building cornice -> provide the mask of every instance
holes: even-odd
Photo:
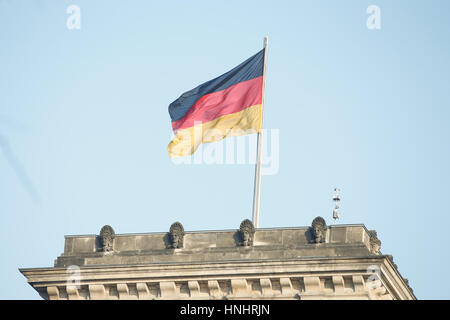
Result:
[[[364,225],[339,225],[327,226],[323,218],[317,217],[309,227],[273,228],[255,229],[250,220],[244,220],[237,230],[197,231],[185,231],[180,222],[173,223],[167,233],[118,234],[108,225],[103,227],[99,235],[66,236],[64,252],[55,260],[54,268],[24,268],[19,270],[44,299],[403,299],[416,299],[411,289],[398,271],[391,255],[380,255],[381,242],[374,230],[367,230]]]

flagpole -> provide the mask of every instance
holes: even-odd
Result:
[[[255,171],[254,189],[253,204],[253,216],[252,220],[255,228],[259,227],[260,200],[261,178],[261,158],[263,141],[264,115],[265,90],[266,76],[267,53],[268,49],[268,36],[265,36],[264,41],[264,55],[263,78],[262,103],[261,108],[261,126],[257,136],[257,155]]]

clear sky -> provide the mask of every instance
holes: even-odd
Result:
[[[269,35],[265,128],[279,130],[279,170],[277,174],[263,177],[260,227],[307,226],[319,214],[332,224],[333,189],[338,186],[342,191],[340,223],[351,224],[362,223],[378,232],[383,253],[393,255],[402,276],[407,277],[418,299],[449,299],[450,278],[444,274],[450,262],[448,231],[450,219],[450,143],[450,40],[450,1],[386,1],[382,0],[328,1],[224,1],[0,0],[0,242],[2,246],[0,269],[0,299],[40,299],[17,268],[52,266],[55,258],[64,251],[64,234],[98,234],[103,225],[110,224],[117,233],[167,232],[171,223],[180,220],[186,230],[236,229],[244,218],[251,218],[254,168],[251,164],[219,165],[195,164],[175,164],[168,158],[167,145],[172,137],[168,105],[182,93],[229,70],[261,49],[264,35]],[[366,25],[368,5],[378,5],[381,10],[381,29],[369,30]],[[68,5],[77,5],[81,11],[81,29],[67,29]]]

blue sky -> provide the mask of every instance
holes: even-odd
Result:
[[[174,165],[167,156],[167,145],[171,138],[170,120],[167,108],[180,94],[232,68],[261,49],[264,35],[270,36],[266,91],[265,128],[280,130],[279,174],[263,177],[260,227],[306,226],[319,214],[332,224],[332,194],[335,187],[342,189],[341,224],[364,223],[368,228],[377,230],[383,253],[392,254],[402,275],[408,279],[419,299],[449,299],[450,279],[437,272],[450,263],[447,234],[450,219],[448,198],[450,174],[449,125],[450,42],[449,1],[186,1],[0,0],[0,240],[4,247],[0,267],[0,299],[39,299],[17,268],[52,266],[55,258],[63,252],[65,234],[97,234],[103,225],[110,224],[117,233],[159,232],[168,230],[172,222],[179,220],[187,230],[237,229],[242,220],[251,217],[254,165]],[[66,8],[73,3],[81,8],[81,30],[68,30]],[[366,7],[377,4],[381,10],[381,30],[368,30]]]

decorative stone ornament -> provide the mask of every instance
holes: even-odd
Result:
[[[381,242],[378,238],[377,236],[377,232],[374,230],[369,230],[370,242],[370,250],[371,254],[380,254]]]
[[[169,232],[169,248],[175,248],[173,249],[179,248],[183,248],[184,233],[184,229],[181,223],[180,222],[176,222],[171,225]]]
[[[241,222],[239,231],[240,241],[240,245],[243,246],[251,246],[253,245],[255,230],[253,223],[250,220],[246,219]]]
[[[106,226],[103,226],[100,232],[100,237],[102,249],[102,251],[106,253],[113,252],[113,244],[115,236],[115,233],[112,227],[108,225],[104,225]]]
[[[312,233],[312,243],[324,243],[326,240],[326,233],[328,228],[327,227],[325,220],[321,217],[320,216],[315,218],[312,222],[311,229],[310,229]]]
[[[390,260],[393,265],[395,269],[398,269],[398,267],[394,262],[393,256],[389,254],[387,255],[386,255],[389,260]]]
[[[413,291],[414,290],[410,287],[409,283],[409,280],[407,278],[403,278],[404,281],[407,286],[411,291],[412,293]]]

